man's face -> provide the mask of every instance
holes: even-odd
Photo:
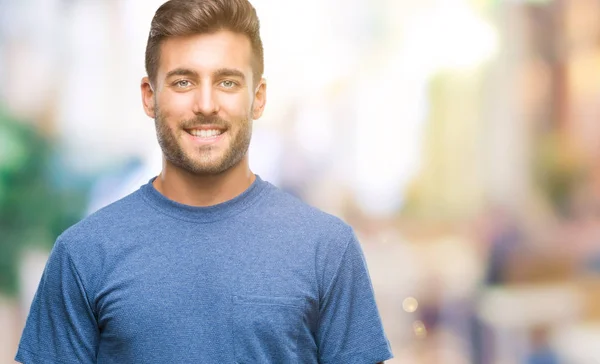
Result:
[[[221,173],[236,165],[246,156],[252,134],[252,121],[262,114],[265,98],[265,85],[262,80],[255,83],[253,79],[251,43],[246,36],[228,31],[220,31],[215,33],[172,38],[166,40],[161,44],[160,62],[153,89],[146,78],[141,85],[146,112],[149,116],[154,117],[158,140],[167,161],[176,166],[197,175],[211,175]]]

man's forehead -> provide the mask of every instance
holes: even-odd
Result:
[[[216,70],[225,68],[234,69],[238,69],[244,73],[252,71],[252,48],[249,40],[245,35],[226,31],[219,31],[214,33],[200,34],[168,38],[162,42],[161,48],[159,73],[163,73],[163,76],[171,70],[177,68],[185,68],[194,70],[198,73],[211,73]]]

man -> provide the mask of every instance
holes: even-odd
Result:
[[[263,74],[263,52],[256,12],[246,0],[172,0],[159,7],[152,22],[146,53],[147,77],[140,83],[144,110],[155,122],[158,140],[163,152],[162,173],[132,194],[96,212],[61,234],[53,248],[30,312],[16,359],[25,363],[375,363],[392,357],[383,331],[363,255],[352,229],[340,220],[308,206],[281,191],[250,171],[247,152],[251,138],[252,120],[260,118],[266,103],[266,86]]]

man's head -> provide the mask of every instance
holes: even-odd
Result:
[[[167,163],[198,175],[220,174],[241,162],[246,157],[251,137],[252,120],[261,117],[266,100],[266,86],[262,76],[264,66],[262,44],[259,33],[259,23],[255,10],[247,0],[170,0],[158,9],[152,21],[146,52],[146,69],[148,76],[142,80],[142,92],[144,107],[147,114],[155,119],[158,139]]]

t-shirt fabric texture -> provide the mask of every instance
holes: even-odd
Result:
[[[15,360],[25,363],[357,363],[375,363],[392,358],[389,343],[384,333],[363,254],[353,230],[341,220],[308,205],[258,177],[245,192],[229,201],[211,207],[191,207],[168,199],[153,187],[152,180],[135,192],[89,216],[67,230],[58,238],[48,260],[31,308]]]

